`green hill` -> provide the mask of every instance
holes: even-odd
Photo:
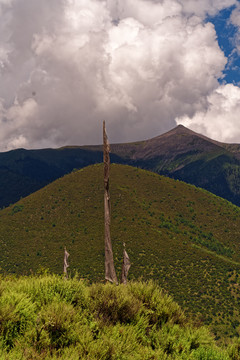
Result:
[[[193,184],[209,191],[230,201],[239,206],[240,202],[240,145],[220,143],[179,125],[166,133],[151,139],[132,143],[111,144],[111,162],[138,167]],[[70,172],[93,164],[102,162],[102,145],[96,146],[72,146],[55,149],[48,149],[32,150],[18,149],[6,152],[0,154],[0,208],[5,207],[34,192],[60,177]]]
[[[75,277],[66,282],[61,276],[46,275],[38,277],[1,278],[0,318],[1,322],[0,333],[0,359],[17,360],[65,359],[78,360],[137,360],[163,359],[176,360],[236,360],[240,358],[240,345],[239,340],[224,348],[217,346],[207,328],[192,323],[185,315],[179,306],[165,292],[152,282],[131,282],[126,285],[115,286],[110,284],[105,285],[100,283],[89,285]]]
[[[112,214],[112,238],[116,270],[120,274],[122,257],[122,243],[125,242],[132,264],[129,275],[129,279],[153,279],[166,289],[183,308],[199,317],[200,321],[209,324],[218,337],[240,336],[240,256],[239,241],[240,209],[228,202],[196,187],[132,167],[112,164],[111,169],[111,181],[110,185]],[[35,273],[42,266],[58,273],[62,273],[63,263],[63,250],[65,245],[70,255],[70,270],[73,274],[77,270],[81,277],[96,281],[104,280],[103,178],[103,168],[101,164],[88,167],[65,176],[12,206],[0,212],[0,264],[2,271],[23,274]]]
[[[1,208],[17,201],[22,197],[24,197],[36,191],[60,177],[70,172],[75,168],[82,168],[91,164],[102,162],[102,152],[96,151],[88,151],[81,148],[67,148],[32,150],[18,149],[7,152],[0,153],[0,206]]]

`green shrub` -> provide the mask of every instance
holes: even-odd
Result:
[[[105,285],[99,284],[95,284],[91,287],[90,292],[91,303],[92,305],[91,309],[96,316],[105,322],[115,324],[118,322],[123,323],[129,323],[135,320],[136,317],[140,308],[140,302],[136,300],[132,294],[128,293],[127,289],[124,285],[119,286],[115,286],[109,283]]]
[[[228,349],[228,353],[230,357],[231,360],[240,360],[240,340],[239,338],[235,338],[237,339],[234,339],[233,344],[229,345]]]
[[[78,337],[75,331],[75,326],[77,325],[78,319],[77,313],[72,305],[56,301],[42,308],[42,310],[38,313],[38,317],[36,331],[35,343],[39,351],[48,347],[57,349],[66,347],[76,343],[78,338]]]
[[[35,309],[36,311],[36,306],[31,301],[29,297],[25,294],[20,292],[20,293],[15,290],[11,291],[6,290],[0,298],[0,334],[2,342],[2,346],[9,348],[13,347],[15,339],[21,335],[25,334],[26,329],[34,323],[36,316]]]
[[[29,292],[32,300],[37,303],[40,308],[42,305],[49,304],[57,298],[62,301],[72,304],[75,306],[80,305],[78,306],[86,307],[87,299],[87,288],[83,281],[79,281],[76,277],[67,281],[63,281],[62,277],[54,275],[35,277],[30,278],[26,285],[22,284],[23,289]]]
[[[129,283],[129,287],[131,292],[143,305],[143,311],[148,317],[150,324],[155,324],[160,327],[163,324],[169,321],[170,323],[175,324],[185,324],[185,316],[183,312],[177,303],[173,302],[172,298],[161,290],[152,280],[147,283],[141,282],[133,282]]]
[[[229,356],[224,352],[214,347],[207,348],[201,347],[196,351],[194,352],[193,353],[190,358],[192,360],[230,360]]]
[[[108,360],[146,360],[150,359],[173,360],[235,360],[239,359],[239,340],[225,350],[217,347],[207,328],[203,327],[197,327],[187,320],[180,307],[159,287],[152,281],[146,282],[130,282],[126,285],[101,284],[97,283],[88,286],[76,277],[72,279],[66,280],[61,276],[45,274],[35,277],[25,277],[15,278],[2,276],[0,290],[0,359],[13,360],[36,360],[49,359],[64,360],[68,359],[75,360]]]
[[[11,215],[12,213],[12,215],[16,213],[20,212],[24,209],[24,205],[15,205],[12,209]]]

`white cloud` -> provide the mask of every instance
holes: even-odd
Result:
[[[110,11],[113,18],[121,20],[130,17],[135,19],[144,25],[151,28],[160,23],[167,17],[180,15],[182,10],[182,6],[179,2],[174,0],[158,1],[136,0],[123,0],[119,1],[113,0],[108,1]]]
[[[237,7],[236,5],[236,7],[233,11],[231,15],[230,20],[232,24],[238,27],[240,27],[240,6],[239,3]]]
[[[238,1],[234,0],[200,0],[202,1],[196,0],[179,0],[182,5],[185,12],[195,14],[199,16],[205,17],[206,15],[207,14],[213,16],[215,15],[221,10],[237,4]]]
[[[3,101],[0,110],[1,134],[1,151],[18,146],[32,147],[59,146],[67,144],[101,143],[101,127],[103,118],[107,121],[110,140],[114,142],[136,140],[154,136],[176,125],[175,119],[185,117],[192,118],[197,113],[207,113],[210,104],[209,100],[219,86],[218,81],[226,64],[226,59],[217,42],[215,30],[212,24],[204,22],[206,13],[212,14],[236,2],[232,0],[206,0],[202,1],[186,0],[107,0],[15,0],[0,2],[0,97]]]
[[[16,98],[13,105],[7,109],[5,109],[2,101],[0,104],[0,110],[1,126],[4,130],[4,132],[1,132],[0,137],[1,142],[6,144],[5,146],[5,150],[9,150],[13,148],[26,146],[28,145],[28,141],[26,136],[31,135],[34,130],[35,132],[38,125],[36,122],[38,109],[37,103],[31,98],[25,100],[21,105]]]
[[[197,112],[192,118],[184,117],[177,119],[177,124],[182,124],[198,132],[203,133],[212,138],[220,141],[232,143],[233,142],[239,142],[240,136],[239,120],[240,108],[240,88],[231,84],[229,84],[220,86],[208,96],[209,105],[206,111]]]

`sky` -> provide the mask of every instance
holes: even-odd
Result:
[[[142,140],[157,136],[181,124],[216,140],[231,143],[240,143],[240,2],[235,0],[15,0],[0,0],[0,151],[7,151],[17,148],[34,148],[59,147],[67,145],[101,144],[102,140],[102,123],[105,119],[110,142],[126,142]]]

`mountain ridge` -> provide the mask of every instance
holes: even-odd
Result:
[[[165,133],[148,140],[119,144],[111,144],[111,162],[127,164],[145,169],[193,184],[203,188],[240,206],[240,144],[226,144],[210,139],[187,128],[182,125],[178,126]],[[6,206],[35,191],[75,169],[79,169],[89,165],[102,162],[102,145],[93,145],[91,146],[68,146],[55,149],[48,149],[32,150],[18,149],[0,153],[0,207]]]

